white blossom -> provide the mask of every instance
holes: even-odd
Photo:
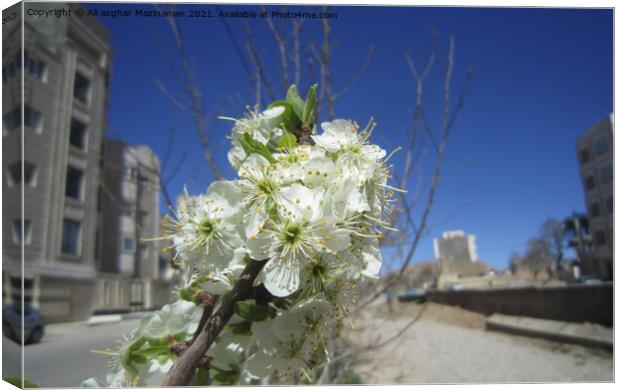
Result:
[[[246,309],[260,307],[259,314],[240,311],[232,317],[206,353],[210,360],[213,384],[235,383],[252,384],[258,379],[281,383],[297,383],[301,380],[311,380],[313,368],[325,361],[330,337],[337,333],[355,299],[358,281],[378,277],[382,262],[379,240],[383,229],[391,229],[388,223],[394,189],[388,185],[391,169],[388,165],[385,151],[369,141],[374,125],[373,121],[362,131],[351,121],[339,119],[321,124],[323,133],[312,135],[315,145],[297,145],[284,129],[291,129],[291,112],[281,104],[261,112],[254,110],[242,119],[225,118],[234,121],[228,159],[237,172],[236,179],[212,182],[205,194],[190,196],[185,190],[174,213],[165,223],[166,236],[185,277],[178,291],[180,300],[144,317],[137,328],[113,350],[102,352],[110,357],[110,369],[104,381],[93,377],[83,382],[85,387],[159,385],[176,358],[168,346],[190,341],[198,326],[198,297],[203,293],[227,297],[250,261],[266,261],[253,286],[267,290],[271,297],[269,303],[250,300],[244,303]]]

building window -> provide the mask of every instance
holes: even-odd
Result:
[[[65,218],[63,221],[63,225],[62,238],[61,249],[62,253],[71,254],[78,254],[79,250],[80,223],[81,222]]]
[[[609,149],[609,142],[607,137],[605,136],[602,137],[595,141],[594,147],[596,154],[597,157],[599,157],[605,154],[606,154]]]
[[[606,165],[599,169],[599,179],[601,183],[602,184],[606,184],[612,182],[613,178],[613,168],[611,164],[606,164]]]
[[[588,163],[590,160],[590,155],[588,149],[583,149],[580,151],[580,155],[581,163],[584,164]]]
[[[90,81],[84,76],[78,72],[75,76],[74,87],[74,97],[79,101],[87,105],[89,101],[90,89]]]
[[[594,176],[587,176],[585,180],[586,190],[589,191],[593,190],[595,187],[596,186]]]
[[[18,106],[3,116],[3,127],[4,131],[9,132],[20,128],[22,123],[21,118],[22,112],[20,106]],[[41,113],[27,105],[24,105],[24,123],[25,127],[37,131],[41,131],[41,121],[42,117]]]
[[[606,238],[605,231],[603,230],[597,230],[595,234],[595,244],[598,245],[604,245],[606,242]]]
[[[21,123],[21,111],[20,107],[17,107],[3,116],[3,129],[6,131],[12,131],[20,127]]]
[[[598,217],[600,214],[600,207],[598,202],[594,202],[590,204],[590,213],[592,217]]]
[[[25,161],[23,163],[24,172],[23,170],[24,184],[33,187],[36,185],[36,170],[35,165]],[[22,164],[20,161],[9,166],[9,181],[11,186],[21,184],[22,182]]]
[[[86,125],[76,119],[72,119],[71,121],[70,136],[69,140],[70,144],[80,149],[85,149]]]
[[[138,185],[139,185],[141,190],[145,190],[148,189],[148,185],[149,183],[148,178],[147,178],[143,176],[139,176],[138,179]]]
[[[135,242],[133,238],[131,237],[124,237],[123,240],[123,251],[133,253],[135,250]]]
[[[14,244],[22,244],[22,219],[16,219],[12,221],[13,238]],[[23,231],[25,239],[23,241],[24,245],[30,244],[31,240],[31,228],[32,224],[31,220],[25,219],[23,225]]]
[[[65,195],[72,198],[79,199],[81,198],[82,186],[83,176],[83,172],[75,168],[69,166],[67,170],[66,187]]]
[[[606,210],[608,214],[613,214],[613,196],[608,196],[606,199]]]
[[[46,67],[44,62],[32,56],[29,52],[25,51],[24,54],[24,71],[26,75],[40,80],[45,81],[45,73]],[[10,79],[21,73],[21,53],[17,52],[12,61],[3,66],[2,71],[3,82],[6,82]]]
[[[123,174],[125,179],[131,181],[135,181],[137,178],[137,168],[132,166],[126,166],[125,165]]]
[[[122,214],[128,217],[133,217],[134,215],[134,206],[130,204],[125,204],[122,209]]]

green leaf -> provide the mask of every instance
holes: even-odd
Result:
[[[150,346],[150,347],[133,352],[135,354],[146,356],[156,356],[164,354],[169,353],[169,348],[167,345],[161,346],[157,345],[159,346]]]
[[[305,104],[299,95],[297,89],[297,88],[294,84],[289,87],[287,94],[287,101],[291,103],[293,110],[300,119],[302,117]]]
[[[285,110],[280,117],[282,125],[286,131],[291,132],[295,129],[300,127],[302,121],[301,121],[300,117],[296,114],[294,109],[291,103],[285,100],[279,100],[270,104],[267,108],[271,108],[281,106],[285,108]]]
[[[275,158],[272,155],[267,146],[253,139],[249,133],[244,133],[243,137],[240,140],[241,145],[248,156],[254,153],[261,155],[267,159],[272,164],[276,162]]]
[[[179,291],[179,295],[180,299],[187,300],[185,301],[195,302],[195,298],[194,291],[191,287],[184,288],[180,290]]]
[[[160,365],[164,365],[169,358],[169,355],[166,355],[162,354],[157,357],[158,362]]]
[[[3,376],[2,379],[3,380],[19,388],[22,388],[22,377],[20,376]],[[39,384],[35,383],[30,380],[26,378],[23,378],[23,388],[38,388],[42,387]]]
[[[222,384],[229,385],[234,385],[237,381],[240,375],[240,371],[237,366],[230,370],[223,370],[213,366],[210,367],[217,372],[214,376],[214,379]]]
[[[309,126],[313,123],[314,119],[314,111],[316,103],[316,95],[317,83],[310,88],[308,93],[303,111],[302,118],[302,122],[304,126]]]
[[[280,140],[278,144],[278,149],[290,149],[294,148],[297,144],[297,140],[295,136],[293,134],[287,133]]]
[[[196,385],[199,386],[205,386],[209,384],[209,371],[202,368],[199,368],[196,375]]]
[[[148,360],[146,356],[143,355],[136,352],[131,354],[131,359],[134,363],[141,364],[146,364]]]
[[[245,335],[249,336],[252,335],[251,328],[252,322],[248,321],[244,321],[239,323],[226,325],[226,328],[230,330],[232,334],[241,335]]]
[[[263,321],[268,318],[269,314],[269,310],[264,306],[257,305],[253,299],[247,299],[249,300],[240,301],[235,303],[235,312],[241,317],[249,321],[256,322]]]

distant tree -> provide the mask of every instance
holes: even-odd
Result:
[[[549,218],[541,225],[539,232],[540,239],[543,241],[550,255],[554,257],[557,270],[561,268],[561,264],[564,256],[564,250],[566,246],[564,223],[554,218]]]
[[[535,237],[528,240],[525,253],[521,255],[515,252],[512,255],[510,261],[510,269],[513,274],[515,274],[519,271],[525,271],[532,275],[533,279],[536,279],[541,272],[546,271],[548,275],[551,275],[553,266],[555,262],[555,258],[544,240],[539,237]]]
[[[539,274],[544,271],[551,271],[552,266],[554,263],[555,258],[546,241],[541,238],[533,238],[528,241],[526,254],[523,259],[524,264],[533,274],[535,280]]]
[[[521,259],[522,259],[520,255],[515,251],[514,250],[511,254],[509,262],[509,268],[512,274],[515,275],[520,265]]]

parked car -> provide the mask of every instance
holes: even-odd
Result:
[[[32,344],[40,342],[43,337],[45,324],[39,312],[28,303],[24,304],[24,314],[23,318],[24,332],[24,344]],[[3,330],[4,335],[15,342],[20,343],[22,334],[21,330],[22,324],[21,303],[16,303],[4,307],[2,312]]]
[[[586,285],[602,285],[602,281],[599,278],[586,276],[581,279],[582,283]]]
[[[447,291],[448,290],[455,291],[460,291],[464,289],[462,284],[458,283],[448,283],[446,286]]]
[[[404,294],[402,294],[397,297],[400,302],[414,301],[425,302],[426,300],[426,289],[422,288],[424,289],[410,289],[406,290]]]

